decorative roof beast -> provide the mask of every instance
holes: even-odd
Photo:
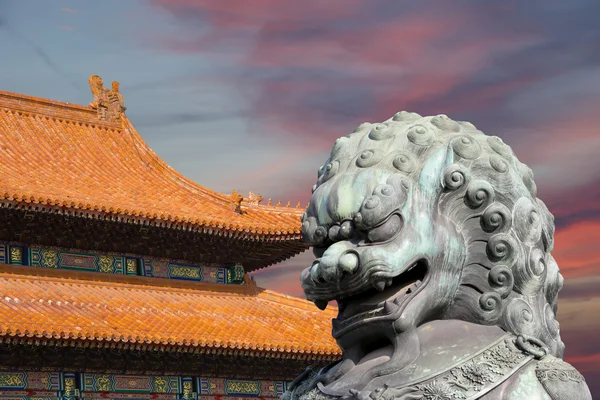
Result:
[[[483,134],[470,123],[453,121],[446,116],[422,117],[416,113],[401,112],[380,124],[363,123],[351,134],[337,140],[325,165],[320,168],[309,207],[303,217],[303,238],[312,245],[317,260],[300,275],[306,297],[323,310],[331,300],[338,301],[339,315],[333,321],[332,333],[343,352],[342,360],[319,371],[308,370],[292,384],[283,399],[357,398],[362,399],[592,399],[583,378],[574,368],[561,360],[564,348],[556,318],[557,296],[564,280],[552,255],[554,228],[553,217],[537,195],[532,171],[515,157],[511,149],[500,138]]]

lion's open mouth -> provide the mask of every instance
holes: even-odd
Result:
[[[339,312],[337,317],[334,321],[334,330],[340,330],[359,321],[369,318],[394,314],[406,301],[409,298],[418,291],[425,279],[427,274],[427,263],[423,261],[417,261],[409,267],[406,271],[395,277],[387,281],[386,286],[383,290],[373,288],[362,293],[348,298],[337,300]]]

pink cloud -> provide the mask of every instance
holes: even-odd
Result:
[[[61,9],[62,12],[69,13],[76,13],[79,11],[74,9],[64,7],[64,8]]]
[[[566,357],[566,361],[571,364],[575,366],[579,371],[584,372],[596,372],[599,370],[600,360],[600,353],[595,353],[593,354],[582,355],[572,356]]]
[[[204,12],[204,17],[215,27],[223,29],[243,29],[260,27],[267,21],[274,21],[289,20],[293,22],[304,17],[309,16],[314,19],[326,20],[350,15],[355,13],[362,7],[364,2],[359,0],[345,0],[341,3],[333,1],[325,3],[319,0],[308,0],[301,3],[289,2],[282,2],[278,0],[254,0],[250,2],[243,0],[231,0],[227,2],[216,2],[209,0],[154,0],[154,4],[171,10],[175,12],[185,12],[196,9]]]
[[[487,34],[476,36],[468,35],[458,41],[452,39],[474,23],[478,15],[461,12],[453,8],[439,9],[434,13],[427,7],[405,12],[376,23],[367,19],[361,24],[360,14],[367,15],[368,3],[363,1],[323,2],[316,0],[296,4],[265,0],[249,3],[235,2],[235,6],[206,1],[158,0],[154,3],[170,11],[182,21],[199,14],[210,26],[209,33],[166,38],[166,43],[173,51],[204,52],[208,46],[219,47],[223,40],[234,37],[239,41],[242,30],[249,38],[241,51],[245,56],[241,68],[299,68],[320,69],[340,72],[338,78],[324,82],[320,79],[268,80],[243,79],[239,84],[259,88],[259,95],[251,101],[258,121],[270,121],[270,131],[284,133],[292,137],[310,136],[312,140],[330,144],[331,140],[348,132],[331,133],[331,117],[328,109],[316,106],[313,100],[339,93],[342,97],[349,87],[367,85],[370,93],[362,110],[346,119],[349,124],[357,124],[367,119],[389,117],[399,110],[411,108],[415,103],[425,101],[445,94],[468,81],[474,74],[489,65],[491,57],[520,48],[527,38]],[[498,96],[512,88],[504,86],[482,90],[481,97]],[[329,27],[335,23],[352,19],[352,29],[340,30]],[[372,115],[372,109],[377,109],[377,116]]]
[[[600,271],[600,249],[597,247],[600,242],[600,221],[596,220],[592,220],[579,223],[557,231],[555,235],[555,247],[553,254],[563,274],[567,277],[571,276],[594,275]]]

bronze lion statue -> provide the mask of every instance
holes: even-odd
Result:
[[[330,301],[337,301],[339,314],[332,322],[332,334],[344,353],[341,361],[318,370],[309,369],[289,385],[283,400],[360,399],[421,399],[428,400],[473,399],[583,399],[592,399],[582,375],[562,360],[564,348],[556,319],[557,295],[564,282],[553,256],[554,217],[537,197],[531,169],[517,159],[510,147],[497,137],[485,135],[469,122],[457,122],[444,115],[426,117],[401,111],[383,123],[360,125],[353,134],[337,139],[326,163],[320,168],[309,206],[302,219],[303,238],[312,246],[316,261],[300,275],[305,296],[323,310]]]

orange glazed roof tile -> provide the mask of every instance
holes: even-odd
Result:
[[[296,241],[300,239],[301,224],[300,219],[303,209],[256,204],[256,199],[244,199],[235,193],[228,195],[213,192],[187,179],[169,166],[151,150],[125,116],[118,122],[101,121],[93,108],[0,91],[0,144],[2,155],[0,166],[0,200],[6,204],[23,205],[40,210],[47,208],[62,208],[86,216],[114,217],[118,220],[150,222],[157,225],[182,226],[188,229],[202,229],[208,233],[223,232],[228,235],[266,239]]]
[[[0,265],[0,341],[29,339],[90,342],[121,345],[138,344],[152,348],[178,348],[185,347],[199,350],[211,348],[226,352],[249,350],[259,354],[266,353],[324,359],[337,359],[342,353],[332,338],[330,322],[335,310],[318,311],[315,306],[307,301],[256,288],[252,283],[240,288],[223,289],[221,285],[187,285],[183,282],[177,287],[152,284],[134,277],[113,277],[113,281],[97,281],[94,273],[68,273],[58,270],[36,270],[32,275],[28,267]]]

